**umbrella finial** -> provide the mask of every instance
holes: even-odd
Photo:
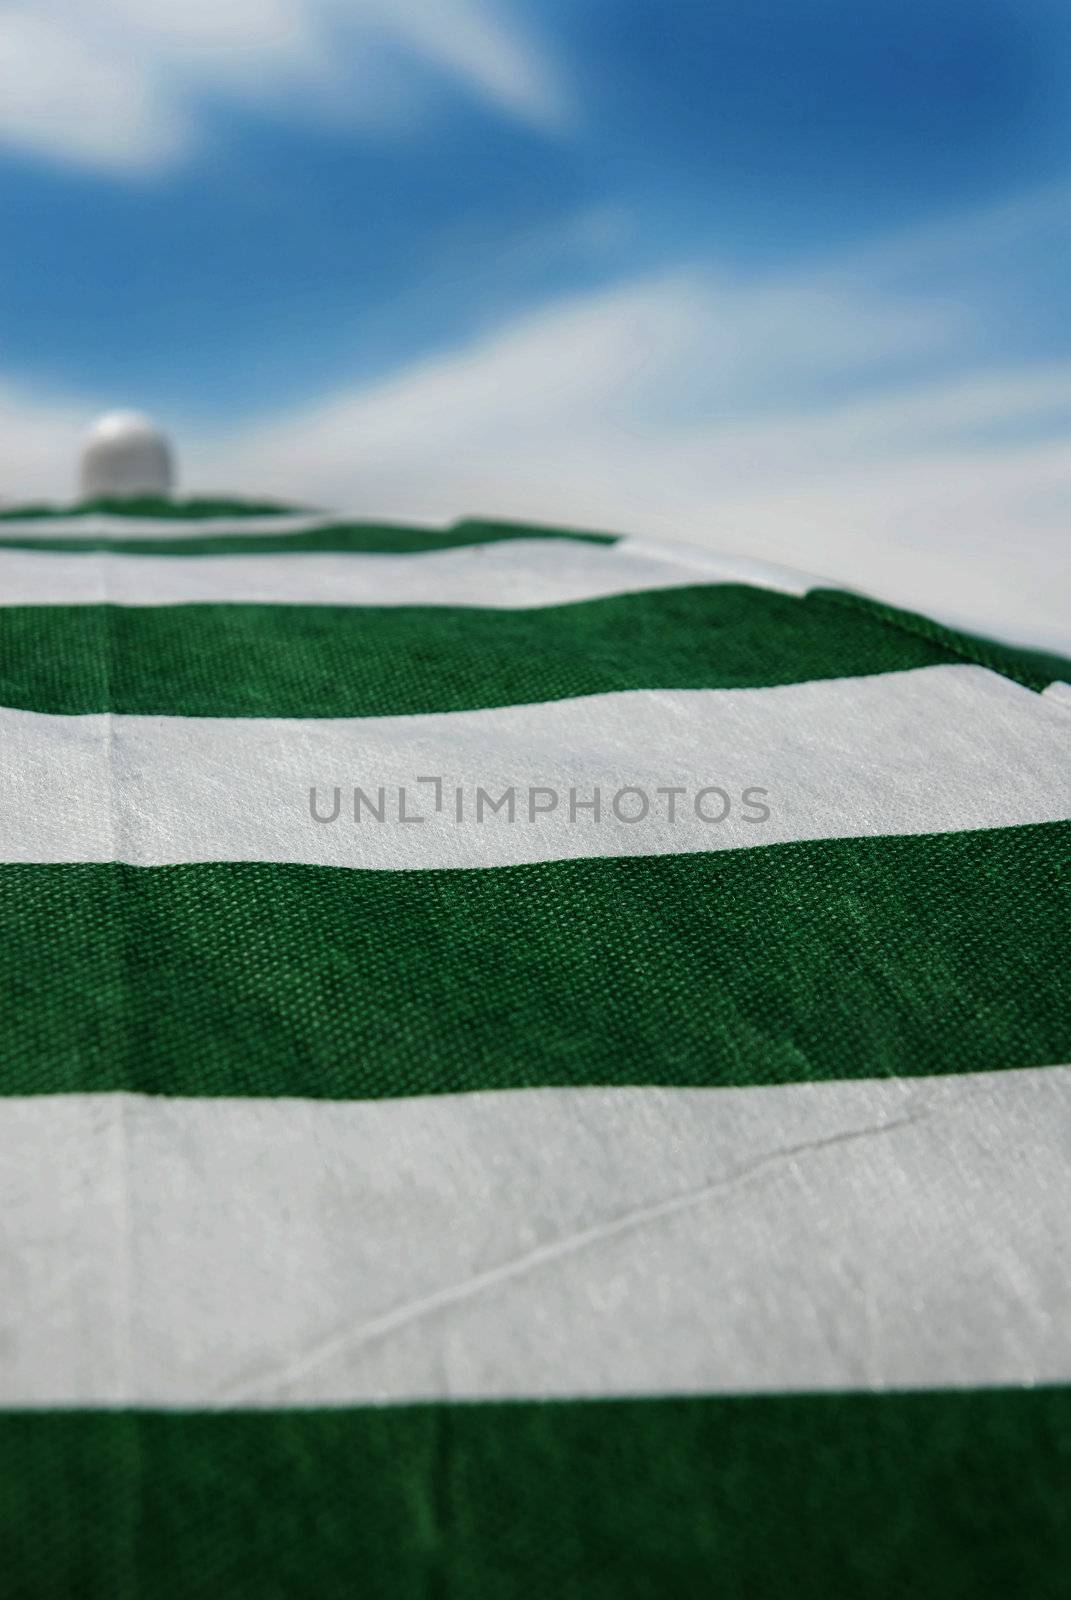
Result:
[[[101,417],[90,431],[82,453],[80,473],[82,495],[87,498],[167,495],[171,492],[174,475],[172,450],[166,437],[145,415],[130,411],[116,411]]]

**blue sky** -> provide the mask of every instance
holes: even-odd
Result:
[[[973,540],[975,612],[999,606],[1013,570],[1024,610],[1049,605],[1071,504],[1071,11],[1055,0],[331,0],[19,0],[0,6],[0,217],[0,496],[67,492],[75,434],[100,407],[131,403],[158,414],[179,437],[191,483],[256,488],[387,514],[433,518],[473,510],[599,523],[729,545],[850,576],[862,561],[887,590],[908,567],[933,583]],[[1035,555],[1036,580],[1023,569],[1023,537]]]

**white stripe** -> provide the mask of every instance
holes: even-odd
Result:
[[[98,513],[37,518],[13,518],[0,520],[0,538],[98,538],[167,539],[198,538],[204,536],[302,532],[340,525],[339,516],[321,513],[285,512],[246,516],[150,518]]]
[[[636,691],[541,704],[437,715],[300,720],[43,714],[0,709],[0,860],[29,862],[120,861],[147,866],[196,861],[277,861],[388,869],[483,866],[595,856],[664,854],[825,838],[952,831],[1058,820],[1067,815],[1071,758],[1064,708],[979,667],[964,665],[751,690]],[[357,783],[373,798],[382,785],[387,820],[352,822],[352,787]],[[731,808],[725,821],[702,821],[695,812],[697,792],[715,784],[724,790]],[[612,801],[625,787],[642,789],[650,807],[647,819],[628,823],[613,814]],[[474,816],[477,786],[496,798],[513,785],[518,811]],[[748,821],[741,794],[750,787],[767,790],[768,821]],[[530,789],[551,787],[561,798],[554,812],[529,818]],[[313,785],[324,813],[338,785],[343,808],[337,822],[315,822],[309,810]],[[582,802],[601,791],[602,815],[569,810],[570,788]],[[622,817],[638,815],[644,798],[631,794],[617,800]],[[438,814],[424,776],[443,779],[443,810]],[[699,807],[713,819],[726,809],[720,796],[706,796]],[[672,786],[685,790],[668,821],[669,797],[656,791]],[[406,812],[424,821],[399,821],[398,788],[407,788]],[[463,790],[464,819],[456,821],[456,788]]]
[[[603,1089],[540,1090],[356,1103],[78,1096],[0,1101],[0,1405],[287,1406],[437,1398],[855,1389],[1068,1382],[1071,1368],[1071,1068],[1055,1067],[972,1076],[725,1090]]]
[[[695,572],[709,574],[704,579],[697,577],[691,581],[737,583],[799,595],[821,588],[845,588],[818,574],[763,561],[750,557],[675,541],[645,539],[637,536],[620,540],[617,548],[674,562]]]
[[[747,582],[802,595],[807,584],[793,575],[758,572],[728,563],[682,564],[673,556],[631,540],[616,546],[533,538],[412,554],[299,553],[191,556],[155,556],[0,549],[0,605],[73,605],[105,602],[142,606],[213,602],[395,606],[424,605],[531,608],[697,583]]]

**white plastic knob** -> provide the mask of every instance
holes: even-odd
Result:
[[[86,498],[150,495],[167,496],[172,490],[174,475],[172,450],[166,437],[147,417],[135,412],[118,411],[103,416],[90,431],[81,458],[81,493]]]

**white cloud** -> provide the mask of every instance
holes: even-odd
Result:
[[[77,457],[88,421],[93,417],[95,409],[90,401],[74,399],[57,400],[27,392],[24,387],[0,381],[0,505],[17,500],[53,497],[69,497],[73,492]]]
[[[1071,510],[1071,364],[986,370],[968,376],[919,382],[854,403],[804,401],[734,419],[732,397],[762,376],[769,394],[791,380],[803,351],[812,352],[811,377],[861,355],[881,366],[915,348],[929,318],[907,311],[899,325],[888,307],[869,320],[867,306],[846,298],[816,307],[809,290],[800,291],[794,328],[789,290],[780,291],[773,332],[760,315],[764,295],[703,292],[692,282],[669,279],[560,306],[471,348],[196,448],[193,463],[201,480],[345,507],[365,515],[437,521],[480,513],[674,538],[801,568],[976,628],[1070,652],[1068,523]],[[711,386],[709,416],[665,423],[650,401],[683,374]]]
[[[1071,651],[1069,524],[1071,520],[1071,362],[1013,364],[986,357],[975,336],[982,313],[895,286],[896,243],[884,256],[765,286],[730,283],[694,271],[671,274],[554,303],[466,346],[217,437],[180,438],[186,485],[310,501],[370,516],[439,521],[480,513],[676,538],[801,568],[994,634]],[[74,471],[74,408],[0,394],[0,494],[65,493]],[[975,233],[964,227],[960,246],[969,255]]]
[[[565,93],[531,41],[504,23],[504,16],[484,0],[363,0],[334,0],[338,8],[364,12],[369,19],[512,114],[538,124],[558,124],[567,114]]]
[[[120,56],[98,46],[90,35],[81,34],[45,12],[6,10],[0,18],[0,142],[22,147],[49,158],[133,173],[171,160],[184,146],[189,136],[178,107],[158,95],[148,74],[127,68]]]
[[[558,126],[567,114],[564,91],[541,46],[521,27],[510,0],[93,0],[21,0],[0,13],[0,141],[50,159],[125,174],[154,169],[179,159],[196,144],[203,105],[212,98],[251,98],[303,117],[344,114],[356,123],[379,128],[403,107],[411,116],[417,89],[403,94],[406,66],[438,74],[509,115],[546,127]]]

